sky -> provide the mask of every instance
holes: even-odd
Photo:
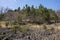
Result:
[[[37,7],[41,4],[45,7],[50,8],[48,9],[59,10],[60,8],[60,0],[0,0],[0,7],[2,7],[7,8],[7,7],[11,9],[15,9],[19,7],[23,8],[23,5],[24,7],[27,3],[29,6],[34,5],[36,7]]]

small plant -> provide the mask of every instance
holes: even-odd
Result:
[[[9,23],[6,23],[6,25],[7,27]]]
[[[20,27],[19,30],[19,31],[24,33],[25,32],[29,31],[30,30],[29,27],[22,27],[24,28]]]
[[[50,30],[51,31],[55,30],[54,29],[53,26]]]
[[[46,30],[47,28],[47,26],[45,25],[43,25],[43,29]]]
[[[20,26],[15,26],[12,28],[15,34],[16,34],[17,30],[19,27]]]

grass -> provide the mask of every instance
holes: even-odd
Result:
[[[22,32],[26,32],[30,30],[29,27],[27,27],[21,28],[20,26],[19,31]]]
[[[29,27],[25,26],[26,27],[15,26],[12,28],[15,34],[17,31],[17,30],[24,33],[25,32],[26,32],[30,30]]]

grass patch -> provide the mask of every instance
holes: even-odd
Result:
[[[20,27],[19,30],[21,32],[26,32],[30,30],[29,27],[22,27],[24,28]]]
[[[26,27],[15,26],[12,28],[15,34],[17,31],[24,32],[22,33],[29,31],[30,30],[29,27],[25,26]]]

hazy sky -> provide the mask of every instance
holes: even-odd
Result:
[[[0,7],[5,7],[6,8],[7,7],[13,9],[15,9],[19,7],[23,8],[23,6],[25,6],[27,4],[31,6],[32,5],[34,5],[36,7],[40,5],[41,4],[46,7],[49,8],[54,9],[52,10],[56,10],[60,9],[60,0],[0,0]]]

